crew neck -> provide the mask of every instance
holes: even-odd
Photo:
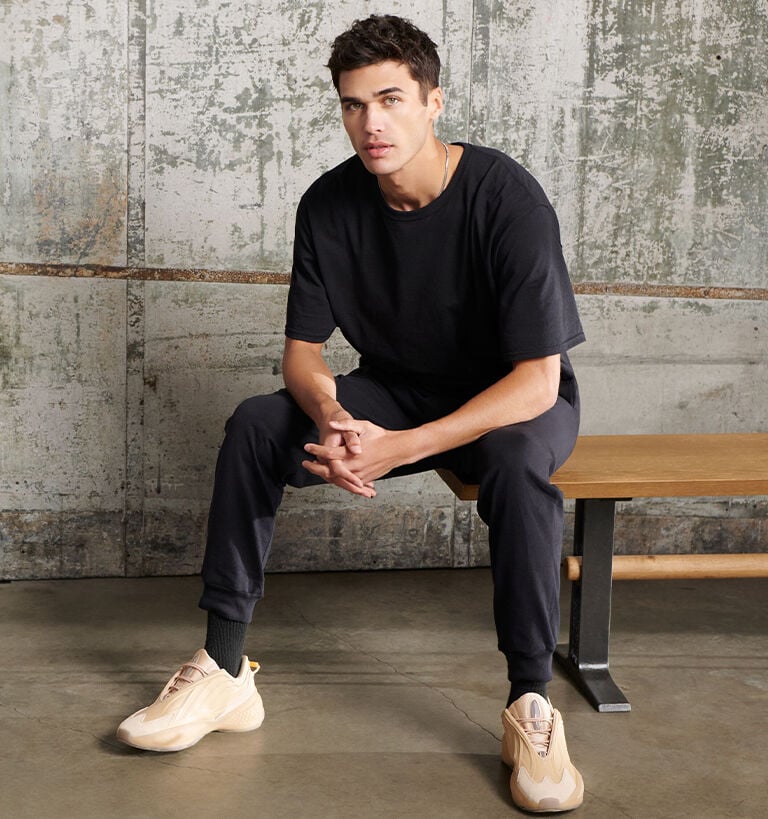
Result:
[[[462,154],[451,178],[441,194],[422,208],[406,211],[393,208],[387,203],[379,188],[378,181],[372,173],[372,182],[376,190],[376,196],[381,210],[390,218],[403,221],[411,221],[427,217],[436,212],[452,199],[457,188],[456,184],[464,174],[466,164],[465,160],[468,152],[472,146],[462,142],[453,142],[445,144],[463,147]]]

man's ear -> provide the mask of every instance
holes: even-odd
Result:
[[[442,112],[443,108],[443,93],[441,87],[436,87],[430,91],[427,100],[427,104],[431,111],[432,121],[437,120]]]

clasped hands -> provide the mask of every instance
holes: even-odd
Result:
[[[301,466],[324,480],[357,495],[368,498],[375,497],[374,481],[405,462],[403,442],[407,431],[387,430],[371,422],[358,420],[344,413],[345,417],[329,421],[325,430],[321,429],[320,443],[307,443],[303,449],[316,460],[303,460]]]

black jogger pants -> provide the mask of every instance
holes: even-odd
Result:
[[[549,681],[559,625],[559,592],[563,518],[562,493],[548,478],[566,459],[575,445],[579,422],[578,392],[575,381],[568,383],[552,409],[533,420],[500,428],[470,444],[393,471],[388,477],[446,467],[466,480],[479,483],[478,514],[488,526],[494,591],[494,612],[499,648],[507,659],[510,680]],[[275,518],[286,485],[301,487],[323,482],[302,467],[305,443],[317,440],[317,429],[285,390],[244,400],[229,420],[217,463],[202,574],[204,586],[200,607],[232,620],[250,622],[256,602],[263,596],[264,572],[270,550]],[[391,429],[410,428],[450,413],[466,399],[399,384],[385,384],[362,369],[337,378],[337,399],[352,416]]]

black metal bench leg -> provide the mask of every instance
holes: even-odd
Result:
[[[569,644],[558,646],[555,657],[571,679],[599,712],[622,712],[630,710],[630,704],[610,675],[608,657],[612,579],[612,568],[615,510],[616,499],[582,499],[576,501],[576,510],[574,540],[574,553],[582,557],[581,579],[572,584],[572,591]]]

